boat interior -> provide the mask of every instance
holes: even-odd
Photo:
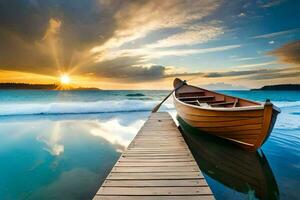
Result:
[[[222,94],[204,89],[189,85],[184,85],[175,92],[175,95],[178,100],[183,102],[187,104],[193,105],[201,107],[215,107],[232,108],[241,107],[254,106],[261,105],[260,103],[254,102],[247,100]]]

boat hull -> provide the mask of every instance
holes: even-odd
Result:
[[[223,109],[207,109],[190,105],[178,100],[174,94],[173,96],[174,102],[178,115],[189,125],[198,129],[200,133],[205,133],[214,135],[223,138],[232,142],[249,151],[254,151],[262,145],[266,140],[269,136],[273,128],[278,112],[271,103],[267,103],[263,106],[253,109],[254,108],[244,109],[237,109],[233,110],[227,109],[221,110]]]

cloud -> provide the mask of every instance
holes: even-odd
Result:
[[[8,0],[0,1],[0,45],[0,65],[1,69],[23,71],[53,75],[57,74],[57,68],[61,68],[66,71],[70,65],[79,61],[85,56],[89,49],[97,43],[105,42],[113,32],[115,25],[112,11],[105,9],[99,5],[98,1],[92,0],[67,2],[69,1],[50,1],[52,0],[36,1],[26,0],[16,3]]]
[[[231,77],[242,76],[255,74],[269,71],[265,69],[256,69],[254,70],[246,70],[234,71],[218,72],[212,72],[204,74],[203,77],[209,78],[226,77]]]
[[[203,49],[179,49],[160,51],[156,52],[150,48],[146,48],[147,44],[133,49],[122,49],[125,44],[144,38],[157,31],[165,30],[168,35],[165,39],[157,42],[161,46],[168,42],[177,41],[177,45],[191,45],[195,43],[203,43],[215,38],[222,33],[222,29],[217,23],[201,22],[219,7],[221,0],[188,1],[184,0],[165,1],[151,0],[133,1],[125,0],[121,1],[99,0],[74,1],[70,2],[66,0],[58,1],[47,0],[39,1],[26,0],[17,3],[7,0],[2,0],[0,4],[0,69],[6,70],[26,72],[56,76],[61,72],[68,72],[93,74],[99,78],[107,77],[111,78],[138,79],[156,79],[165,76],[166,67],[159,65],[149,65],[149,60],[166,56],[179,56],[227,50],[240,47],[236,45]],[[170,35],[175,28],[179,34]]]
[[[246,14],[242,12],[237,16],[240,17],[245,17],[246,15]]]
[[[287,63],[300,65],[300,40],[297,41],[294,41],[284,45],[268,53],[270,55],[277,56],[281,61]]]
[[[137,57],[144,61],[147,60],[155,58],[159,58],[169,56],[185,56],[194,54],[198,54],[209,53],[225,51],[233,49],[239,48],[243,45],[237,44],[233,45],[218,46],[209,48],[199,48],[179,49],[159,49],[147,48],[127,49],[123,49],[116,52],[111,52],[106,54],[104,58],[100,57],[98,61],[103,61],[103,59],[107,59],[111,60],[124,56],[133,57]]]
[[[137,63],[130,66],[123,66],[121,70],[126,76],[134,72],[138,72],[138,77],[145,77],[152,74],[155,68],[155,74],[147,79],[155,79],[164,76],[164,68],[152,67],[148,68],[143,66],[148,64],[149,60],[169,56],[183,56],[201,53],[206,50],[192,49],[176,49],[154,50],[156,43],[160,43],[160,41],[132,48],[121,48],[126,44],[139,39],[144,38],[151,33],[161,30],[165,30],[170,34],[167,30],[179,29],[180,33],[167,37],[166,41],[159,47],[166,47],[166,42],[179,41],[175,44],[169,46],[191,45],[193,43],[204,43],[217,36],[222,29],[211,25],[207,31],[205,27],[208,29],[208,25],[198,26],[197,21],[207,16],[218,7],[217,1],[190,1],[178,0],[174,1],[145,1],[141,3],[137,1],[136,2],[130,1],[126,6],[121,8],[116,14],[117,26],[115,31],[111,38],[101,45],[95,46],[90,50],[95,56],[95,60],[98,71],[103,70],[103,63],[108,62],[118,63],[121,58],[126,58]],[[217,51],[217,49],[211,49],[211,51]]]
[[[257,74],[247,77],[247,79],[252,80],[263,80],[278,79],[289,78],[293,78],[300,77],[300,72],[298,71],[294,71],[290,72],[290,71],[285,72],[283,69],[281,72],[274,73],[271,71],[268,73],[261,73]]]
[[[237,70],[233,71],[215,72],[206,73],[202,75],[203,77],[208,78],[219,78],[228,77],[241,79],[254,80],[275,79],[285,78],[292,77],[298,77],[300,76],[299,69],[298,67],[282,67],[280,68],[267,68],[248,70]]]
[[[263,8],[267,8],[279,5],[280,4],[286,0],[270,0],[266,2],[267,3],[262,2],[258,5]]]
[[[244,57],[240,58],[236,58],[232,59],[234,61],[242,61],[255,60],[261,58],[259,57]]]
[[[189,72],[176,73],[176,69],[172,69],[168,67],[161,65],[153,65],[145,64],[144,60],[149,60],[155,58],[170,56],[184,56],[194,54],[198,54],[218,52],[225,51],[241,47],[241,45],[228,45],[226,46],[222,46],[210,48],[200,49],[161,50],[147,49],[131,49],[121,50],[114,54],[110,55],[106,55],[107,60],[102,60],[98,61],[78,70],[82,73],[91,73],[95,75],[95,76],[108,78],[117,81],[124,81],[122,80],[133,81],[158,80],[167,77],[186,76],[196,75],[200,73],[187,73]]]
[[[82,73],[91,73],[98,77],[103,77],[108,79],[112,79],[120,81],[126,80],[129,81],[137,81],[152,80],[156,80],[161,78],[165,75],[166,67],[159,65],[154,65],[146,66],[140,62],[141,58],[137,56],[125,57],[127,56],[119,56],[113,59],[95,63],[89,65],[84,68],[80,68],[79,71]]]
[[[218,0],[208,1],[210,0],[198,1],[186,1],[182,0],[166,1],[161,1],[156,0],[152,1],[125,1],[124,6],[119,9],[115,16],[117,23],[117,27],[112,37],[102,45],[93,48],[91,52],[100,52],[108,48],[116,48],[121,46],[124,44],[137,39],[145,37],[149,33],[158,30],[170,28],[177,28],[194,21],[199,20],[208,15],[218,7]],[[116,2],[111,1],[111,5]]]
[[[167,74],[166,73],[165,78],[175,77],[173,78],[178,77],[187,77],[194,76],[198,76],[202,77],[205,73],[199,72],[183,72],[179,73],[173,73]]]
[[[282,31],[270,33],[259,35],[251,37],[257,39],[261,39],[264,38],[262,39],[274,38],[280,36],[294,34],[300,32],[300,28],[295,28],[297,29],[293,29]]]
[[[209,25],[203,25],[201,26],[193,27],[192,30],[186,30],[182,32],[172,35],[164,39],[158,41],[152,44],[149,44],[145,46],[148,48],[161,48],[178,46],[187,45],[191,45],[203,43],[216,38],[218,36],[224,33],[221,27],[217,27]]]
[[[276,64],[276,63],[275,61],[271,61],[269,62],[255,63],[250,64],[240,65],[232,67],[230,68],[248,68],[257,67],[266,66],[270,66]]]
[[[43,40],[52,39],[50,38],[55,37],[55,35],[57,35],[61,26],[61,21],[60,21],[56,19],[51,18],[49,21],[49,24],[47,29],[44,35]]]
[[[182,79],[186,78],[188,80],[192,80],[195,78],[197,79],[202,77],[202,79],[211,82],[207,79],[212,79],[221,80],[222,78],[226,78],[231,81],[250,80],[269,80],[289,78],[300,78],[299,67],[286,67],[282,66],[278,68],[263,68],[248,70],[237,70],[218,72],[214,71],[206,73],[200,72],[186,72],[165,74],[165,78],[181,77]],[[248,89],[242,86],[232,87],[230,85],[218,83],[219,84],[212,84],[204,85],[202,86],[211,89]],[[188,79],[187,77],[192,77]]]

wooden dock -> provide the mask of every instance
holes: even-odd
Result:
[[[157,113],[153,113],[145,123],[127,149],[121,156],[95,196],[93,200],[138,200],[136,199],[156,200],[160,199],[177,200],[181,199],[183,200],[214,199],[213,194],[202,174],[175,123],[170,115],[164,111]]]

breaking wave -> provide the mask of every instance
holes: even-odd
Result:
[[[10,104],[0,104],[0,116],[17,115],[25,115],[58,114],[77,114],[100,113],[125,112],[146,111],[150,111],[153,107],[159,103],[159,101],[153,101],[131,100],[124,100],[120,101],[108,101],[86,102],[66,102],[44,103],[30,103],[22,104],[18,103]],[[161,109],[164,110],[172,109],[173,105],[166,102]]]
[[[159,103],[159,101],[151,100],[130,100],[126,100],[114,100],[109,101],[105,100],[93,102],[62,102],[40,103],[22,103],[0,104],[0,116],[32,115],[42,115],[75,114],[107,113],[122,112],[128,112],[151,111],[153,107]],[[300,128],[300,115],[297,113],[300,113],[300,101],[288,102],[290,101],[276,101],[272,102],[277,106],[280,107],[282,112],[278,116],[275,126],[275,128],[290,129]],[[161,110],[173,110],[174,108],[172,101],[166,101],[161,108]]]

